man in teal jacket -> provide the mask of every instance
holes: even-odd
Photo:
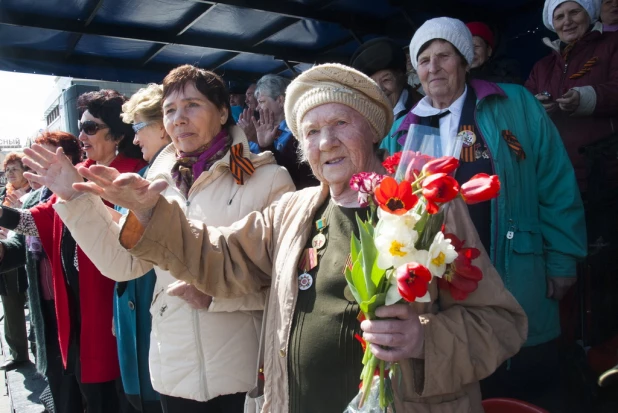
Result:
[[[466,70],[473,57],[472,38],[462,22],[452,19],[441,18],[428,21],[417,31],[410,45],[411,57],[427,95],[405,118],[397,132],[400,145],[404,144],[409,131],[415,125],[439,127],[440,133],[462,137],[461,162],[455,178],[465,171],[470,175],[481,172],[497,174],[501,182],[500,196],[488,203],[469,206],[471,218],[505,285],[527,313],[529,324],[528,340],[520,353],[507,362],[483,386],[483,397],[511,397],[538,402],[532,393],[537,392],[543,398],[553,391],[547,387],[559,381],[559,364],[555,339],[560,336],[559,301],[576,279],[576,263],[586,256],[586,235],[583,206],[572,167],[558,131],[538,101],[523,87],[510,84],[497,84],[479,80],[466,81]],[[449,78],[448,83],[431,83],[427,80]]]

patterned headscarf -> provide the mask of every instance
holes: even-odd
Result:
[[[172,169],[172,175],[177,187],[186,197],[195,180],[206,170],[210,169],[214,163],[223,158],[229,150],[231,146],[232,140],[226,128],[223,128],[213,139],[213,140],[196,151],[191,153],[185,153],[181,151],[177,151],[176,158],[176,163]]]

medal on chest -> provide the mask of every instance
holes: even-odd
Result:
[[[476,159],[476,153],[475,149],[477,138],[472,125],[463,125],[461,129],[457,136],[462,142],[462,147],[460,157],[461,162],[474,162]]]
[[[319,262],[319,258],[324,252],[327,241],[326,235],[324,232],[328,226],[328,220],[334,204],[330,202],[326,210],[321,218],[315,221],[315,225],[318,232],[311,240],[311,248],[306,248],[303,252],[299,261],[298,266],[300,273],[298,280],[298,286],[301,291],[308,290],[313,284],[313,277],[309,272],[315,268]]]

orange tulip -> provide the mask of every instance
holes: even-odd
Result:
[[[390,177],[385,177],[375,191],[375,198],[379,206],[385,211],[397,215],[402,215],[414,207],[418,201],[418,197],[413,194],[411,183],[407,181],[403,181],[398,184],[396,180]]]

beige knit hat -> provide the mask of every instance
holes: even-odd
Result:
[[[369,122],[380,138],[384,137],[388,134],[393,122],[393,111],[392,106],[378,85],[370,78],[364,74],[350,67],[339,64],[323,64],[309,69],[293,80],[286,90],[285,109],[285,116],[288,127],[296,138],[300,139],[299,126],[306,113],[310,110],[318,106],[329,103],[338,103],[348,106],[363,115]]]

